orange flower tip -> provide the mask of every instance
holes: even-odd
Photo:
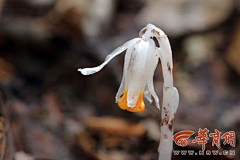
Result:
[[[127,103],[127,91],[125,91],[122,97],[118,100],[118,104],[119,106],[122,110],[126,110],[130,112],[143,112],[145,109],[145,104],[143,100],[143,93],[140,93],[138,100],[136,104],[133,108],[128,106]]]

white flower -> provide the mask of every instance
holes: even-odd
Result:
[[[153,39],[155,37],[159,44],[161,45],[161,38],[167,38],[166,34],[161,30],[152,24],[149,24],[141,30],[139,34],[140,38],[135,38],[125,43],[121,46],[116,49],[110,54],[106,58],[104,62],[100,65],[96,67],[91,68],[77,69],[84,75],[90,75],[95,73],[99,71],[113,58],[121,53],[127,49],[124,63],[123,76],[121,84],[116,95],[116,101],[121,109],[130,111],[131,112],[141,112],[145,109],[145,105],[143,99],[143,95],[151,103],[152,101],[151,96],[153,97],[156,103],[156,105],[160,110],[159,100],[154,90],[153,81],[154,72],[158,63],[159,59],[161,56],[161,51],[156,45]],[[172,64],[168,67],[172,68]]]

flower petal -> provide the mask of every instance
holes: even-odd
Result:
[[[124,93],[125,85],[126,82],[125,81],[126,76],[125,76],[127,73],[127,68],[128,68],[131,57],[134,47],[134,45],[131,46],[130,45],[126,52],[125,56],[124,63],[123,75],[121,83],[115,98],[116,99],[116,103],[117,103],[123,93]]]
[[[156,55],[155,52],[155,47],[156,49],[154,41],[151,38],[149,41],[149,45],[147,58],[145,71],[146,75],[148,78],[147,80],[154,75],[154,73],[156,66],[158,62],[158,59],[159,55]],[[148,85],[146,85],[145,91],[144,95],[147,100],[148,100],[151,104],[153,100],[152,100],[150,91],[149,90]]]
[[[150,104],[153,102],[150,92],[147,86],[146,87],[144,93],[144,97],[147,99]]]
[[[130,46],[137,42],[137,41],[141,39],[139,38],[135,38],[125,43],[121,46],[116,49],[106,57],[104,62],[100,65],[96,67],[90,68],[85,68],[83,69],[79,68],[78,71],[79,71],[84,75],[90,75],[100,71],[104,66],[116,56],[123,52],[125,50]]]
[[[115,102],[118,103],[118,101],[123,93],[124,93],[125,82],[125,78],[124,73],[122,79],[122,80],[119,88],[115,97]]]
[[[147,41],[142,40],[138,43],[136,43],[134,51],[133,50],[129,66],[127,70],[126,79],[130,78],[129,79],[129,84],[130,85],[126,86],[128,90],[127,99],[127,106],[133,108],[136,104],[138,100],[140,93],[144,91],[146,84],[147,78],[145,72],[145,67],[147,55],[147,53],[149,46],[149,42]]]
[[[155,92],[153,84],[153,78],[156,67],[158,63],[159,59],[158,49],[154,48],[154,50],[149,50],[147,62],[147,68],[148,78],[147,87],[150,93],[153,97],[155,101],[157,108],[161,109],[160,108],[159,101],[157,94]],[[150,43],[152,44],[154,43],[151,39]]]
[[[155,92],[153,82],[153,78],[149,79],[149,80],[147,84],[149,89],[150,94],[153,96],[153,97],[155,101],[157,107],[160,111],[160,108],[159,99],[156,93]]]

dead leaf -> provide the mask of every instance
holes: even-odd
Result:
[[[122,137],[138,137],[143,136],[146,132],[146,130],[142,124],[135,124],[129,123],[124,120],[119,118],[109,117],[92,117],[86,121],[87,126],[91,129],[99,131],[106,132],[106,133]]]

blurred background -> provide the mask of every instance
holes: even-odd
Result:
[[[180,93],[180,102],[174,123],[175,133],[182,130],[192,130],[197,132],[199,128],[207,128],[212,132],[217,129],[224,133],[231,130],[236,132],[237,143],[235,149],[228,145],[222,145],[222,149],[235,150],[235,156],[173,156],[173,159],[222,159],[235,160],[240,159],[240,145],[238,145],[240,133],[240,2],[236,0],[130,0],[0,0],[0,93],[1,97],[0,140],[0,160],[28,160],[156,160],[158,156],[157,150],[160,132],[160,113],[154,104],[150,104],[146,101],[146,110],[140,114],[134,114],[120,109],[115,102],[115,95],[121,82],[124,54],[118,56],[112,61],[100,72],[91,76],[83,76],[76,70],[79,68],[96,66],[103,62],[104,58],[113,50],[127,41],[138,36],[138,32],[148,23],[152,23],[163,30],[168,35],[173,52],[174,70],[174,82]],[[163,82],[161,68],[159,64],[154,77],[155,90],[162,102],[162,86]],[[193,149],[197,151],[201,149],[201,145],[189,143],[187,147],[181,148],[174,144],[174,149]],[[212,145],[211,137],[205,149],[218,149]]]

